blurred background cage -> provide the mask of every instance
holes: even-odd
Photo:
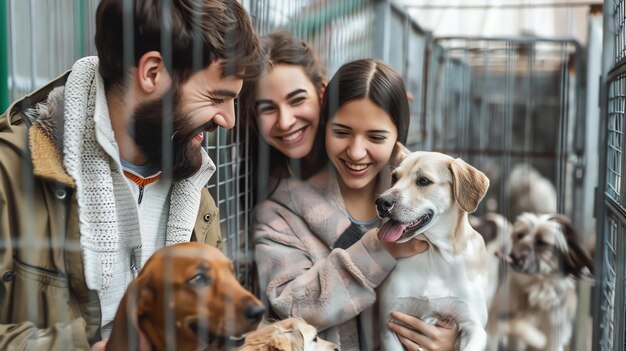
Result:
[[[461,37],[443,37],[434,39],[430,44],[425,117],[428,130],[425,148],[461,157],[485,172],[491,180],[489,192],[482,203],[482,209],[502,214],[513,222],[517,214],[512,212],[505,194],[506,181],[515,165],[526,164],[536,169],[556,187],[558,212],[568,214],[578,224],[584,221],[583,216],[573,215],[582,212],[574,206],[581,203],[573,201],[582,185],[581,178],[584,174],[580,169],[584,155],[584,139],[585,69],[582,49],[576,41],[565,39]]]
[[[423,149],[436,151],[462,158],[486,173],[490,180],[489,190],[475,215],[482,216],[488,212],[497,212],[513,222],[521,210],[516,207],[517,199],[510,194],[509,180],[515,166],[532,166],[556,188],[556,211],[567,214],[572,220],[582,242],[586,242],[593,231],[593,208],[585,205],[594,201],[593,192],[584,191],[586,177],[594,178],[597,170],[586,170],[586,129],[595,122],[587,123],[586,115],[586,53],[578,42],[570,38],[477,37],[436,37],[431,41],[428,51],[424,115],[423,119],[426,130]],[[590,285],[582,283],[578,289],[580,300],[572,345],[572,349],[589,350],[591,336],[589,306]],[[508,270],[500,271],[501,281]]]

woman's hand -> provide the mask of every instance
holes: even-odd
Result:
[[[414,238],[407,241],[403,243],[389,242],[381,241],[382,246],[396,259],[405,257],[409,257],[425,251],[428,249],[429,245],[426,241]]]
[[[436,325],[430,325],[417,318],[394,310],[391,314],[392,320],[388,323],[388,327],[397,335],[401,343],[410,351],[452,351],[456,350],[457,340],[458,335],[456,325],[452,322],[441,321]]]

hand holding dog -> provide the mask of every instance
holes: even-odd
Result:
[[[401,258],[410,257],[425,251],[428,249],[429,245],[426,241],[418,239],[412,239],[402,243],[381,241],[381,245],[396,259]]]
[[[452,351],[456,350],[457,340],[457,330],[456,326],[453,322],[443,321],[439,321],[437,325],[430,325],[417,318],[394,310],[391,315],[393,320],[387,324],[388,328],[396,333],[401,343],[410,351],[418,351],[422,350],[435,351]]]

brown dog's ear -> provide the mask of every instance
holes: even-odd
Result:
[[[138,292],[136,310],[136,314],[138,317],[145,316],[148,312],[153,310],[155,308],[155,304],[154,299],[155,299],[154,292],[149,286],[145,286]]]
[[[593,262],[585,249],[580,245],[577,233],[568,217],[561,214],[557,214],[551,217],[556,222],[560,224],[568,246],[568,252],[564,256],[563,263],[565,272],[574,276],[580,278],[583,273],[585,268],[589,269],[589,273],[593,273]]]
[[[404,158],[406,158],[411,152],[410,150],[405,147],[402,143],[398,142],[396,142],[392,153],[390,159],[388,163],[390,167],[394,168],[398,166]]]
[[[489,179],[481,172],[461,159],[456,157],[450,164],[450,170],[452,174],[454,195],[457,202],[463,210],[469,213],[474,212],[477,208],[479,203],[485,195],[489,186]]]
[[[288,334],[284,333],[277,333],[273,335],[268,344],[268,350],[273,351],[292,351],[292,346],[290,338]]]

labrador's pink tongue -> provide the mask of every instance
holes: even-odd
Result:
[[[397,222],[392,220],[388,220],[387,222],[382,225],[378,232],[378,237],[380,241],[394,242],[398,240],[402,234],[405,228],[405,226]]]

